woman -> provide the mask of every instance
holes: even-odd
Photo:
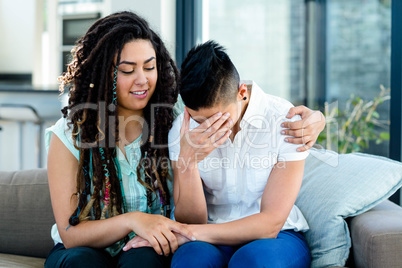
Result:
[[[175,216],[177,221],[188,223],[190,229],[198,241],[192,242],[177,234],[181,245],[173,256],[171,267],[310,267],[309,249],[302,233],[308,229],[308,225],[299,209],[294,204],[303,178],[304,160],[309,153],[298,150],[297,145],[289,143],[289,139],[281,135],[281,125],[294,124],[297,117],[290,120],[285,117],[291,105],[286,100],[264,93],[255,82],[241,82],[236,69],[223,48],[213,41],[209,41],[192,49],[182,64],[180,84],[180,93],[186,108],[183,114],[176,119],[169,134],[170,159],[172,160],[174,172],[174,188]],[[147,244],[146,240],[136,236],[126,248],[136,247]],[[325,122],[316,121],[323,127]]]
[[[56,244],[46,261],[46,267],[100,267],[140,265],[148,267],[158,267],[169,266],[169,254],[177,249],[178,245],[174,233],[179,233],[192,240],[192,235],[186,226],[168,218],[173,205],[167,147],[153,146],[167,143],[167,136],[173,120],[173,105],[176,101],[178,93],[176,87],[179,72],[160,38],[148,26],[147,22],[129,11],[110,15],[97,21],[77,43],[73,60],[61,80],[61,89],[70,88],[69,105],[63,109],[63,118],[47,131],[49,185],[56,224],[52,230],[52,236]],[[145,248],[123,252],[119,249],[135,234],[147,238],[155,249]],[[155,104],[163,104],[153,109]]]

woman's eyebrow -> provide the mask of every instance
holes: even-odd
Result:
[[[122,61],[118,64],[120,65],[122,64],[137,65],[137,63],[135,62],[126,61]],[[156,58],[153,56],[152,57],[144,61],[144,64],[148,63],[154,59]]]

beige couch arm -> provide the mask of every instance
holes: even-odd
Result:
[[[350,223],[350,229],[352,241],[352,247],[355,264],[357,268],[383,268],[402,267],[402,208],[394,203],[387,200],[367,212],[353,218]]]

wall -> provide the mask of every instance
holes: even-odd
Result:
[[[28,73],[32,73],[33,69],[34,47],[35,17],[36,0],[0,0],[0,35],[1,39],[0,46],[0,73],[14,73],[19,74]]]
[[[160,35],[171,55],[174,59],[175,53],[176,34],[175,29],[176,19],[176,0],[149,0],[145,1],[141,0],[105,0],[105,13],[108,14],[118,11],[130,10],[140,15],[148,21],[152,29]]]
[[[0,73],[33,73],[33,84],[37,86],[49,86],[53,89],[57,89],[56,82],[57,76],[61,73],[60,52],[60,45],[61,31],[59,12],[56,0],[0,0]],[[38,126],[30,122],[20,124],[13,122],[0,121],[1,130],[0,135],[0,170],[8,170],[29,169],[37,167],[38,159],[36,141],[38,133]],[[102,17],[114,12],[124,10],[131,10],[146,18],[155,32],[159,33],[174,58],[175,52],[175,30],[176,16],[175,12],[176,0],[105,0],[99,5],[102,10]],[[46,167],[47,156],[43,139],[44,129],[53,124],[60,116],[60,109],[67,100],[59,100],[57,92],[31,94],[14,92],[0,92],[0,103],[9,103],[30,104],[39,112],[42,117],[47,117],[42,127],[41,139],[42,143],[42,167]],[[47,27],[48,31],[46,39],[42,39],[43,19],[43,14],[47,14]],[[47,13],[42,10],[45,1],[47,5]]]
[[[203,41],[213,39],[224,46],[240,74],[241,79],[254,80],[265,92],[282,97],[296,103],[301,101],[300,92],[303,92],[303,74],[304,68],[302,58],[304,46],[304,17],[303,0],[273,1],[259,0],[248,2],[240,0],[233,0],[207,1],[203,0],[203,4],[208,14],[204,15]]]
[[[46,0],[47,4],[47,33],[42,37],[40,36],[36,38],[36,47],[35,54],[38,60],[35,61],[35,65],[33,79],[34,85],[55,85],[56,79],[62,71],[61,64],[61,35],[62,25],[61,14],[66,14],[70,15],[79,13],[83,14],[87,13],[100,12],[102,17],[106,16],[114,12],[127,10],[135,12],[145,18],[149,23],[153,30],[159,33],[166,46],[174,59],[175,55],[175,46],[176,36],[175,32],[176,14],[176,0],[150,0],[146,1],[138,0],[106,0],[94,3],[88,2],[63,4],[62,6],[57,6],[57,0]],[[36,0],[39,5],[43,5],[44,0]],[[40,16],[41,11],[39,8],[36,16]],[[39,31],[38,35],[42,35]]]

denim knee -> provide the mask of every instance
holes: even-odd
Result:
[[[62,268],[75,267],[73,268],[88,267],[111,267],[111,257],[105,252],[103,250],[86,247],[78,247],[67,249],[61,244],[57,244],[50,253],[46,261],[45,267],[59,268],[58,267]]]
[[[307,244],[302,236],[293,232],[281,231],[276,239],[262,239],[253,241],[239,248],[232,257],[229,264],[229,268],[242,267],[271,267],[275,268],[279,267],[288,268],[309,268],[311,259],[309,250]]]
[[[155,268],[170,267],[171,256],[158,255],[153,248],[149,247],[143,247],[139,248],[134,248],[127,251],[121,251],[118,256],[118,262],[117,267],[123,268],[127,267],[140,267]]]
[[[230,259],[231,254],[233,254],[231,247],[226,247],[216,246],[205,242],[197,241],[193,241],[180,246],[178,250],[173,254],[172,263],[171,267],[173,268],[202,267],[225,267]]]

